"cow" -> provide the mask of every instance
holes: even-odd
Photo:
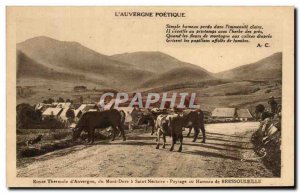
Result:
[[[138,122],[138,125],[146,125],[146,132],[150,126],[153,132],[153,129],[155,125],[154,117],[150,111],[147,111],[143,113],[142,114]]]
[[[204,115],[203,111],[199,110],[195,110],[197,111],[192,111],[186,112],[187,122],[185,128],[189,128],[189,133],[188,131],[187,137],[189,137],[191,132],[192,128],[194,128],[194,137],[193,142],[196,142],[197,139],[200,131],[198,130],[200,129],[202,133],[203,138],[202,139],[202,143],[205,143],[206,137],[204,122]]]
[[[126,141],[123,124],[123,119],[122,115],[119,111],[115,109],[110,109],[112,110],[107,110],[99,112],[88,112],[84,113],[73,130],[73,139],[74,141],[78,139],[82,131],[84,131],[88,133],[88,143],[89,143],[93,144],[95,136],[95,129],[98,128],[103,128],[112,127],[113,129],[113,136],[112,141],[116,140],[115,139],[116,133],[118,129],[121,133],[123,137],[123,141]]]
[[[173,114],[175,113],[169,114],[164,114],[166,113],[162,114],[161,114],[157,116],[154,122],[154,127],[152,127],[152,130],[151,135],[154,135],[152,134],[157,133],[159,128],[162,128],[167,124],[171,117],[178,116],[178,114]]]
[[[188,118],[182,115],[174,114],[172,115],[159,115],[157,118],[156,124],[157,134],[157,142],[156,149],[159,149],[160,141],[160,137],[162,134],[163,138],[163,148],[165,148],[166,138],[166,136],[171,136],[172,140],[172,144],[170,150],[171,151],[173,151],[174,147],[174,145],[177,141],[179,138],[180,142],[180,146],[177,152],[181,152],[182,150],[183,136],[182,132],[184,127],[187,123],[186,122],[186,118]]]
[[[169,112],[168,111],[167,109],[161,109],[155,108],[150,111],[151,113],[152,114],[154,127],[152,127],[151,135],[152,135],[156,132],[157,132],[156,122],[157,122],[159,116],[162,117],[167,116]]]

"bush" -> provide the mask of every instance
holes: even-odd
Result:
[[[32,106],[26,103],[22,103],[22,104],[17,105],[16,109],[17,115],[16,114],[17,124],[17,129],[23,129],[34,128],[41,120],[42,115],[40,111],[36,111]]]
[[[281,147],[280,149],[281,143],[281,134],[279,130],[266,145],[263,142],[263,133],[261,129],[261,128],[254,132],[251,139],[251,140],[254,145],[254,151],[258,153],[262,148],[264,148],[266,153],[266,155],[262,160],[265,166],[272,172],[274,176],[279,177],[280,177],[281,173]]]

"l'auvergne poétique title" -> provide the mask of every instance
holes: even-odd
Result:
[[[115,12],[114,16],[115,15],[117,17],[166,17],[170,18],[171,17],[175,18],[182,17],[186,17],[186,14],[182,12]]]

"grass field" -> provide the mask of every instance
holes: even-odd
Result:
[[[253,81],[237,81],[233,82],[221,83],[217,85],[201,84],[195,87],[189,87],[178,89],[164,90],[170,92],[195,92],[197,96],[197,100],[203,110],[210,111],[217,107],[225,107],[248,108],[252,111],[258,103],[267,106],[267,101],[270,96],[274,96],[278,103],[281,104],[281,85],[280,81],[261,81],[257,82]],[[91,103],[98,102],[103,93],[92,90],[94,87],[87,87],[91,90],[87,92],[74,92],[72,85],[61,85],[57,84],[57,87],[49,86],[47,87],[38,85],[32,88],[33,94],[27,97],[17,97],[17,103],[28,103],[32,105],[39,103],[46,99],[51,98],[56,100],[60,97],[73,100],[75,103],[79,102],[79,98],[82,96],[85,103]],[[165,89],[170,89],[170,87],[166,87]]]

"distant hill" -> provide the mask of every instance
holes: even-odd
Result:
[[[33,72],[32,76],[39,76],[39,78],[47,79],[56,78],[60,76],[59,80],[64,81],[68,79],[80,80],[84,82],[92,82],[104,87],[121,88],[121,90],[130,90],[144,84],[145,80],[148,80],[147,86],[152,86],[151,81],[154,81],[153,86],[164,84],[169,81],[165,78],[169,76],[170,83],[198,79],[202,79],[202,75],[205,77],[212,75],[209,72],[195,65],[180,61],[166,54],[159,52],[139,52],[107,56],[90,49],[76,42],[60,41],[44,36],[39,36],[17,44],[18,58],[26,56],[27,65],[34,69],[42,68],[41,73]],[[18,78],[26,77],[30,78],[32,70],[26,69],[22,61],[19,66]],[[188,76],[187,70],[194,73],[198,73],[200,76]],[[159,77],[159,74],[167,73],[165,77]]]
[[[188,67],[182,67],[180,68],[176,68],[161,74],[159,74],[147,80],[142,84],[139,86],[142,88],[152,88],[170,85],[176,85],[185,83],[198,82],[205,80],[214,79],[216,78],[213,76],[205,70],[200,69],[202,68]]]
[[[46,79],[65,80],[73,80],[77,79],[79,80],[84,78],[84,77],[66,73],[56,71],[35,61],[19,50],[18,52],[17,50],[17,77],[20,78],[42,78]]]
[[[111,56],[112,59],[129,63],[135,66],[135,68],[142,69],[152,72],[154,75],[142,82],[138,87],[141,88],[151,88],[160,87],[168,85],[183,84],[186,82],[196,82],[200,81],[204,79],[212,79],[214,78],[212,74],[206,70],[196,65],[184,62],[181,61],[173,57],[168,55],[161,52],[135,52],[129,53],[115,55]]]
[[[18,44],[17,45],[17,50],[21,52],[36,62],[36,64],[40,64],[46,67],[58,72],[72,74],[75,76],[81,76],[93,81],[96,83],[98,82],[104,85],[110,85],[115,88],[120,87],[127,89],[140,83],[144,78],[152,75],[152,73],[145,70],[141,70],[136,68],[130,64],[117,61],[111,59],[107,56],[96,52],[88,48],[87,48],[76,42],[59,41],[48,37],[41,36],[30,39]],[[20,72],[18,76],[23,76]],[[47,76],[43,78],[52,78]]]
[[[67,82],[72,86],[89,84],[94,85],[98,88],[110,88],[125,91],[132,91],[136,89],[149,89],[168,86],[172,89],[172,85],[183,85],[192,83],[211,81],[225,79],[238,80],[260,80],[281,79],[282,53],[277,53],[270,56],[257,62],[215,74],[211,73],[201,67],[189,63],[183,62],[173,57],[161,52],[138,52],[121,54],[109,56],[101,54],[76,42],[60,41],[44,36],[39,36],[17,44],[17,79],[20,80],[25,78],[28,80],[37,78],[46,80],[44,82],[58,86],[56,82]],[[17,82],[22,84],[22,81]]]
[[[171,56],[161,52],[134,52],[132,53],[127,53],[114,55],[110,56],[110,58],[116,60],[128,63],[134,65],[136,68],[146,70],[152,72],[156,74],[161,74],[177,68],[189,67],[201,69],[207,73],[209,73],[209,72],[193,64],[183,62]]]
[[[215,75],[219,78],[228,79],[249,80],[264,80],[281,79],[282,73],[282,54],[283,53],[280,52],[273,54],[270,56],[253,63],[245,65],[229,70],[218,73]]]

